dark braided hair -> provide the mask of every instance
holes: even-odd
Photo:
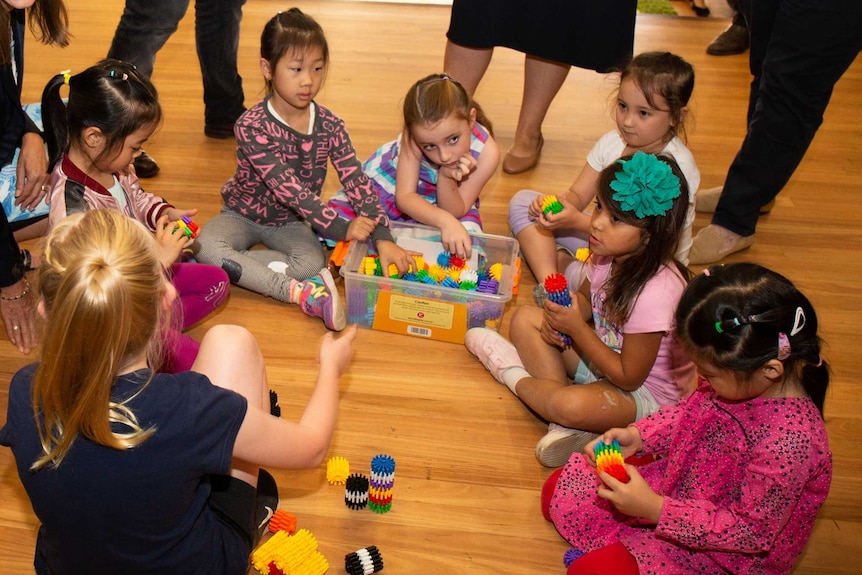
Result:
[[[785,373],[798,378],[803,387],[822,414],[829,375],[828,367],[821,357],[821,342],[816,314],[809,300],[784,276],[753,263],[737,263],[710,267],[690,282],[681,299],[676,312],[676,335],[690,356],[708,362],[717,368],[734,372],[741,381],[747,380],[769,360],[780,359],[785,367]],[[785,338],[789,349],[781,345]]]

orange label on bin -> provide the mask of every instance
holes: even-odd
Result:
[[[379,295],[372,327],[379,330],[456,343],[463,343],[467,324],[467,313],[465,304],[446,302],[382,291]]]

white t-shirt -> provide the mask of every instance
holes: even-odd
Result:
[[[695,217],[695,200],[700,181],[700,173],[696,165],[693,155],[679,137],[675,137],[663,148],[662,153],[673,157],[679,166],[686,180],[689,190],[689,203],[688,210],[679,242],[676,258],[684,265],[688,265],[689,253],[692,243],[692,227]],[[613,130],[602,136],[592,148],[587,157],[587,162],[595,171],[600,172],[620,157],[624,152],[626,144],[617,131]]]

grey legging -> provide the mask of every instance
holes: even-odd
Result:
[[[315,232],[303,222],[294,222],[281,226],[268,226],[257,224],[231,211],[224,210],[203,226],[195,245],[197,261],[224,268],[232,283],[284,302],[290,302],[290,279],[304,280],[319,274],[325,265],[325,255]],[[270,262],[280,262],[286,265],[284,274],[269,268]],[[250,250],[254,245],[262,244],[270,249],[262,250]]]

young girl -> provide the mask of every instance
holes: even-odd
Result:
[[[588,554],[571,564],[568,574],[707,573],[761,573],[769,575],[789,573],[808,540],[817,514],[830,489],[832,463],[822,411],[830,374],[822,359],[816,314],[808,300],[785,277],[752,263],[710,267],[690,283],[676,311],[676,333],[701,375],[699,387],[690,398],[624,428],[609,429],[600,439],[606,443],[618,440],[624,457],[639,453],[662,456],[643,467],[625,466],[630,479],[626,485],[605,474],[597,476],[592,457],[575,456],[546,482],[542,499],[544,515],[572,545]]]
[[[262,504],[275,509],[278,493],[270,475],[258,467],[303,468],[316,467],[325,456],[337,418],[339,378],[350,363],[355,327],[338,340],[327,334],[320,347],[318,381],[298,424],[271,416],[265,366],[254,336],[239,326],[215,326],[205,336],[191,373],[157,374],[160,324],[177,294],[165,274],[156,242],[143,226],[113,210],[94,210],[66,218],[49,235],[39,273],[40,311],[46,319],[41,361],[21,369],[10,383],[7,421],[0,433],[0,443],[12,448],[21,480],[41,522],[34,563],[38,574],[107,573],[202,573],[243,574],[267,514]]]
[[[503,383],[537,414],[550,422],[549,431],[537,444],[536,455],[541,463],[550,467],[562,466],[572,454],[609,427],[626,425],[688,394],[695,385],[695,369],[672,337],[673,314],[688,279],[688,270],[673,258],[687,212],[688,196],[685,180],[673,159],[639,152],[617,161],[601,172],[595,208],[591,217],[590,254],[586,280],[572,296],[572,307],[565,307],[546,300],[544,309],[522,305],[513,316],[510,328],[513,345],[492,330],[481,328],[468,330],[464,344]],[[561,333],[571,337],[571,347],[567,347]]]
[[[196,214],[198,210],[182,210],[143,190],[130,164],[141,152],[141,147],[159,125],[162,113],[156,90],[150,81],[130,64],[114,60],[104,60],[74,76],[64,73],[56,75],[44,88],[42,106],[46,140],[53,169],[49,224],[51,228],[71,213],[102,208],[113,209],[139,221],[156,234],[164,265],[170,268],[171,279],[180,297],[182,330],[205,318],[226,299],[229,291],[228,275],[217,267],[176,262],[189,240],[183,233],[177,233],[174,222]],[[172,327],[167,335],[171,341],[164,369],[170,372],[189,370],[200,344]],[[68,83],[68,104],[62,101],[59,90]]]
[[[284,302],[300,304],[306,314],[322,318],[327,328],[338,331],[346,326],[346,316],[330,272],[325,267],[325,257],[318,235],[338,240],[372,238],[383,260],[406,272],[412,260],[406,252],[395,245],[371,184],[363,172],[342,120],[314,100],[323,83],[329,62],[328,44],[319,24],[296,7],[273,17],[265,26],[261,38],[261,69],[267,85],[268,96],[238,119],[235,130],[237,141],[237,171],[221,190],[224,206],[221,213],[204,225],[197,244],[199,261],[223,267],[233,283]],[[348,222],[320,199],[329,160],[333,165],[354,209],[361,217]],[[262,243],[268,250],[249,249]]]
[[[622,71],[616,99],[615,118],[617,128],[601,137],[588,155],[586,164],[565,195],[557,197],[563,207],[562,212],[543,214],[542,207],[544,196],[536,191],[522,190],[513,197],[509,206],[509,222],[529,266],[540,285],[536,292],[538,303],[543,300],[542,282],[546,276],[557,271],[564,273],[572,286],[580,286],[585,277],[586,265],[573,257],[577,249],[588,247],[590,216],[584,210],[598,193],[599,173],[622,155],[630,155],[638,151],[672,156],[680,167],[688,188],[688,212],[676,251],[676,258],[686,266],[691,242],[691,228],[695,217],[694,200],[700,181],[700,175],[692,155],[679,136],[684,133],[684,121],[688,112],[688,103],[694,87],[694,71],[691,65],[677,55],[665,52],[651,52],[639,55]]]
[[[443,74],[433,74],[418,81],[408,91],[404,101],[404,130],[398,139],[382,146],[362,166],[372,180],[381,203],[391,220],[412,221],[440,228],[444,248],[463,257],[470,257],[471,246],[468,231],[482,232],[478,208],[479,193],[496,170],[499,159],[499,150],[492,136],[489,122],[480,108],[457,81]],[[353,215],[337,195],[332,204],[348,218]]]

